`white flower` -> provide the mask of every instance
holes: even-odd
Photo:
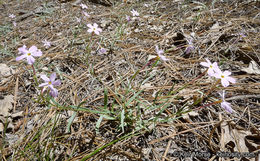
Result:
[[[13,18],[17,17],[13,14],[9,14],[9,17],[13,19]]]
[[[51,46],[51,42],[50,42],[45,39],[45,40],[41,42],[44,44],[44,47],[49,48]]]
[[[17,57],[16,60],[17,61],[19,61],[23,59],[27,59],[28,64],[32,65],[35,61],[34,57],[38,57],[42,56],[42,52],[35,46],[31,46],[28,50],[27,48],[24,44],[23,47],[18,48],[18,52],[19,50],[18,54],[22,54],[22,55]]]
[[[58,86],[62,83],[61,82],[60,80],[56,80],[55,82],[56,77],[56,73],[52,73],[49,79],[46,75],[41,75],[41,77],[45,82],[39,85],[39,87],[43,87],[43,91],[41,92],[44,92],[48,87],[50,90],[50,95],[54,97],[57,97],[58,95],[58,91],[55,87],[54,89],[54,86]]]
[[[126,14],[126,19],[128,22],[131,21],[131,17],[127,15]]]
[[[156,51],[157,53],[161,60],[162,59],[164,61],[170,60],[165,57],[166,56],[161,55],[165,52],[163,50],[159,50],[158,46],[156,44]]]
[[[134,17],[137,16],[139,16],[139,13],[135,10],[133,9],[131,12]]]
[[[87,9],[88,7],[84,4],[81,3],[80,5],[82,9]]]
[[[85,17],[90,17],[90,15],[86,12],[84,11],[82,12]]]
[[[221,107],[225,109],[227,112],[232,113],[233,109],[231,108],[231,104],[225,101],[225,92],[224,90],[222,94],[220,93],[218,94],[220,94],[222,98]]]
[[[236,79],[235,79],[231,77],[230,78],[231,72],[227,71],[222,72],[219,68],[216,68],[215,70],[215,74],[212,75],[214,76],[218,79],[221,79],[221,84],[225,87],[229,86],[231,84],[228,82],[235,83],[236,83]]]
[[[108,50],[104,48],[100,48],[102,49],[99,49],[99,53],[101,54],[105,54],[107,51]]]
[[[208,62],[201,62],[200,64],[205,67],[208,67],[208,71],[207,72],[209,76],[214,76],[215,72],[218,68],[218,66],[216,62],[213,63],[209,62],[211,61],[206,58],[206,61]]]
[[[97,27],[99,26],[95,23],[93,25],[91,24],[86,25],[90,28],[87,30],[87,32],[92,33],[93,32],[98,35],[100,34],[101,31],[102,33],[102,29]]]

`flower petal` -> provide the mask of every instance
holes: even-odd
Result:
[[[231,74],[231,72],[229,71],[225,71],[222,73],[226,76],[232,75]]]
[[[43,87],[48,86],[48,82],[44,82],[46,83],[42,83],[38,86],[40,87]]]
[[[26,57],[28,56],[25,54],[24,55],[18,56],[16,59],[16,61],[19,61],[25,58]]]
[[[54,88],[54,89],[50,91],[50,95],[54,97],[57,97],[58,95],[58,90]]]
[[[219,68],[217,65],[216,67],[214,67],[215,74],[216,72],[219,76],[220,78],[223,73]]]
[[[54,86],[58,86],[61,85],[61,81],[59,80],[57,80],[52,83]]]
[[[168,59],[164,56],[163,55],[159,55],[160,58],[164,61],[170,60]]]
[[[29,52],[32,53],[36,52],[38,50],[36,46],[32,45],[34,46],[32,46],[29,48]]]
[[[98,35],[101,34],[96,30],[94,30],[94,33]]]
[[[221,107],[225,109],[227,112],[232,113],[233,109],[231,108],[230,103],[224,101],[224,102],[221,103]]]
[[[228,81],[234,84],[235,82],[236,84],[236,79],[232,77],[229,77],[228,75],[227,79]]]
[[[219,69],[217,62],[214,62],[212,65],[214,70],[215,68],[218,69]]]
[[[229,81],[226,79],[221,79],[221,82],[224,87],[230,86],[228,85],[230,84]]]
[[[34,56],[38,56],[36,57],[42,56],[42,54],[41,50],[37,50],[37,51],[30,53]]]
[[[204,59],[206,60],[208,64],[212,64],[210,60],[206,58]]]
[[[212,68],[208,68],[208,72],[207,72],[209,76],[214,76],[215,73],[213,69]]]
[[[52,90],[54,90],[55,89],[52,84],[47,86]]]
[[[46,75],[42,75],[40,76],[45,82],[49,82],[50,80]]]
[[[23,47],[18,48],[19,54],[23,53],[21,54],[27,54],[29,52],[26,48],[26,45],[21,46]]]
[[[206,62],[202,62],[199,64],[205,67],[209,67],[210,65]]]
[[[34,56],[27,56],[27,60],[28,64],[32,65],[35,61],[36,60],[32,57]]]
[[[95,29],[99,32],[102,32],[102,29],[100,28]]]
[[[91,29],[90,27],[87,31],[87,32],[92,33],[93,31],[92,27]]]
[[[95,22],[93,25],[94,28],[98,28],[98,26]]]
[[[56,77],[56,73],[54,73],[56,72],[52,73],[50,77],[50,81],[53,83],[54,82]]]

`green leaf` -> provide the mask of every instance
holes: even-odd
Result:
[[[131,102],[142,92],[144,91],[142,90],[138,92],[132,97],[131,97],[125,105],[127,108]]]
[[[108,120],[116,120],[116,118],[106,115],[103,115],[104,118]]]
[[[66,129],[66,133],[70,133],[71,127],[72,124],[77,114],[77,113],[75,110],[72,115],[68,120],[67,128]]]
[[[96,132],[99,133],[99,129],[104,116],[102,115],[101,115],[98,120],[96,124]]]

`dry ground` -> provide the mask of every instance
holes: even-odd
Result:
[[[217,0],[213,1],[167,0],[115,1],[111,6],[85,0],[80,1],[0,0],[0,32],[1,36],[0,63],[8,65],[1,67],[7,76],[2,73],[0,86],[1,100],[9,101],[8,110],[1,112],[1,160],[163,160],[257,160],[260,147],[260,75],[260,3],[256,0]],[[35,45],[42,50],[43,56],[37,59],[35,65],[38,81],[41,82],[40,75],[56,72],[63,84],[57,88],[60,95],[55,100],[44,101],[39,97],[40,89],[34,81],[31,66],[22,61],[16,62],[17,49],[23,45],[30,46]],[[207,58],[217,62],[222,70],[229,70],[238,81],[225,89],[220,84],[202,101],[196,104],[196,99],[205,95],[214,84],[214,80],[205,75],[196,79],[206,69],[199,64]],[[230,102],[234,111],[230,114],[214,101],[221,99],[217,92],[226,90],[226,101]],[[165,55],[170,61],[151,62],[156,54],[155,45],[166,51]],[[104,31],[99,35],[92,35],[88,31],[87,23],[97,23]],[[133,8],[141,14],[138,18],[132,18],[129,23],[126,19],[126,15],[130,15]],[[190,38],[193,38],[194,51],[185,52]],[[91,17],[84,17],[80,3],[86,4],[89,9],[84,9]],[[46,39],[52,43],[51,48],[45,48],[41,42]],[[108,50],[103,55],[98,50],[103,47]],[[195,79],[188,87],[181,89],[185,85]],[[1,111],[8,106],[2,102]],[[11,14],[17,15],[13,19],[7,16]],[[76,18],[82,19],[79,23]],[[134,78],[134,74],[140,70]]]

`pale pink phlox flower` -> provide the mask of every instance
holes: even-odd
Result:
[[[127,15],[126,14],[126,19],[128,22],[131,21],[131,17]]]
[[[185,50],[185,54],[187,54],[194,50],[195,48],[192,41],[194,40],[192,39],[187,39],[188,44],[187,45],[186,49]]]
[[[158,46],[156,44],[155,48],[156,46],[156,51],[158,55],[160,58],[161,59],[164,61],[170,60],[165,57],[166,56],[161,55],[165,52],[163,50],[159,50]]]
[[[17,17],[13,14],[9,14],[9,17],[13,19],[13,18]]]
[[[99,53],[101,54],[105,54],[107,51],[108,50],[104,48],[100,48],[102,49],[99,49]]]
[[[232,113],[233,109],[232,110],[231,104],[225,101],[225,91],[222,92],[224,93],[218,93],[220,94],[222,98],[221,107],[225,109],[227,112]]]
[[[214,76],[215,72],[216,69],[217,71],[218,67],[218,66],[216,62],[213,63],[209,62],[211,61],[206,58],[206,61],[208,62],[202,62],[199,64],[205,67],[208,67],[208,71],[207,72],[209,76]]]
[[[90,17],[90,15],[86,12],[84,11],[82,12],[85,17]]]
[[[221,84],[225,87],[229,86],[231,84],[228,82],[235,83],[236,83],[236,79],[235,79],[231,77],[230,78],[231,72],[227,71],[222,72],[219,68],[217,68],[215,69],[215,73],[216,74],[212,75],[218,79],[221,79]]]
[[[87,30],[89,33],[95,32],[94,33],[98,35],[100,34],[101,31],[102,33],[102,29],[97,27],[99,26],[95,23],[93,25],[91,24],[86,25],[90,28]]]
[[[18,48],[19,53],[17,54],[22,54],[22,55],[17,57],[16,60],[17,61],[19,61],[26,58],[28,63],[28,64],[32,65],[35,61],[34,56],[38,57],[41,56],[42,56],[42,52],[35,46],[31,46],[28,51],[25,45],[22,46],[24,47]]]
[[[41,42],[45,45],[42,45],[47,48],[51,47],[51,42],[50,42],[46,40],[45,40]]]
[[[80,6],[82,9],[87,9],[88,8],[87,5],[81,3]]]
[[[56,80],[55,82],[56,77],[56,73],[52,73],[49,79],[46,75],[41,75],[41,77],[45,82],[39,85],[39,87],[43,87],[43,91],[41,92],[44,92],[48,87],[50,90],[50,95],[54,97],[57,97],[58,95],[58,91],[55,87],[54,89],[54,86],[58,86],[62,83],[61,82],[60,80]]]
[[[247,36],[242,32],[240,33],[239,34],[239,40],[241,40]]]
[[[133,9],[131,12],[133,17],[137,16],[138,18],[139,14],[136,10]]]

